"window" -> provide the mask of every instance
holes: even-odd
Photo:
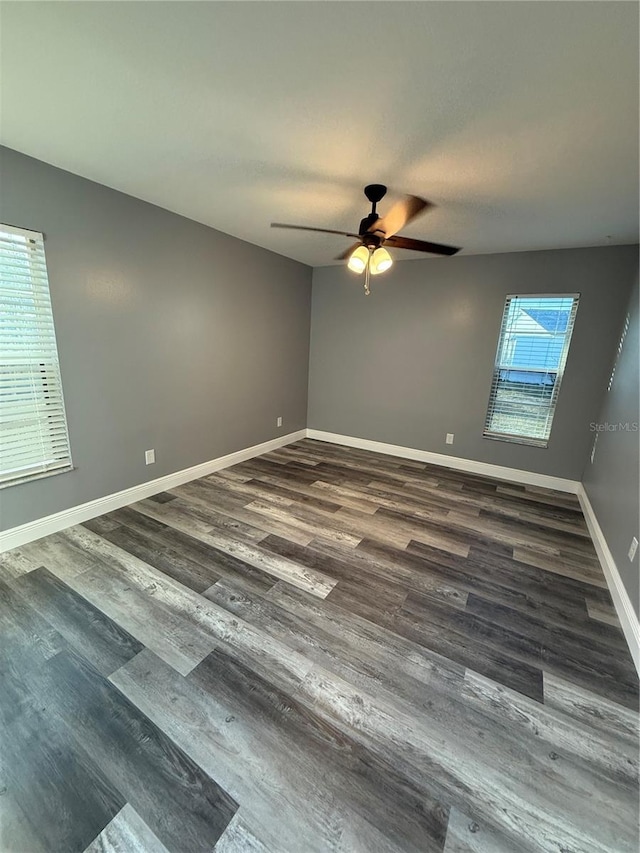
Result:
[[[33,478],[68,470],[72,467],[45,258],[43,234],[0,224],[0,488]]]
[[[561,296],[509,296],[506,301],[499,339],[484,433],[485,437],[547,447],[578,305],[578,295]]]

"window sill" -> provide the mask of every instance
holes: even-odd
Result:
[[[13,479],[0,482],[0,490],[13,486],[26,483],[60,474],[69,472],[75,470],[74,465],[70,464],[62,467],[52,469],[31,474],[26,474]]]
[[[483,438],[491,440],[524,445],[546,449],[548,448],[548,440],[539,439],[523,436],[494,433],[483,433]]]

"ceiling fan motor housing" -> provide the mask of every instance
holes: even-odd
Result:
[[[360,236],[364,236],[379,218],[376,212],[371,212],[368,216],[361,220],[358,232]],[[379,245],[380,237],[374,234],[367,235],[367,240],[370,236],[373,239],[377,240],[376,245]]]

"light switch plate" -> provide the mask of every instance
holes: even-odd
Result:
[[[628,553],[628,557],[630,561],[633,561],[638,548],[638,539],[635,537],[633,537]]]

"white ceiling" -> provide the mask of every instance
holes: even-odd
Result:
[[[271,220],[354,230],[369,208],[361,188],[368,182],[386,183],[397,193],[421,194],[439,205],[403,232],[411,236],[464,246],[466,254],[630,242],[638,239],[638,5],[624,2],[83,2],[3,2],[0,9],[2,29],[1,139],[5,145],[311,265],[326,264],[349,243],[340,237],[270,230]]]

